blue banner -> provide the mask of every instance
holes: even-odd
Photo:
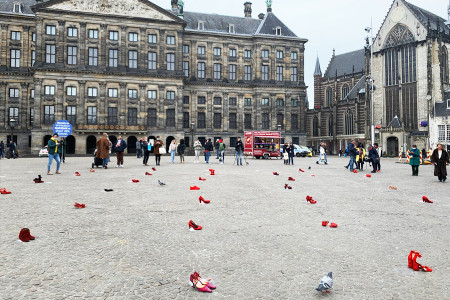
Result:
[[[59,120],[53,124],[53,133],[57,133],[59,137],[63,137],[64,138],[68,136],[72,133],[72,125],[66,120]]]

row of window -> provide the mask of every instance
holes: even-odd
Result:
[[[354,117],[353,113],[349,110],[345,112],[344,121],[344,134],[347,135],[353,135],[354,133],[355,126],[354,121]],[[322,130],[322,135],[332,136],[334,135],[333,122],[333,118],[331,115],[328,119],[328,126],[327,131],[325,134]],[[319,128],[319,120],[317,116],[316,115],[313,119],[313,136],[317,137],[318,136],[320,135]]]
[[[333,89],[330,87],[329,86],[326,90],[325,97],[326,95],[326,106],[329,107],[332,105],[333,101]],[[345,99],[349,93],[350,89],[348,85],[346,84],[344,84],[341,89],[341,99]]]
[[[44,115],[43,122],[46,126],[55,123],[55,106],[47,104],[44,108]],[[97,107],[93,106],[87,106],[87,125],[98,125],[97,112]],[[107,125],[118,125],[118,107],[108,107],[107,120]],[[77,121],[77,110],[76,106],[66,106],[66,120],[75,125]],[[128,126],[136,126],[138,122],[138,112],[137,108],[128,108],[128,118],[127,122]],[[147,111],[147,125],[153,127],[157,126],[157,110],[150,107]],[[175,109],[167,109],[165,121],[167,127],[175,127]],[[203,129],[206,128],[206,112],[197,112],[197,128]],[[222,113],[214,113],[213,118],[213,128],[217,129],[221,129],[223,120]],[[261,113],[262,129],[270,129],[270,113]],[[229,113],[229,129],[237,129],[237,119],[238,115],[235,113]],[[9,117],[19,121],[19,108],[15,107],[9,107]],[[252,129],[252,114],[244,114],[244,125],[245,129]],[[183,112],[183,128],[190,128],[190,116],[189,112]],[[298,129],[298,114],[291,114],[291,129]],[[278,123],[284,128],[284,115],[279,113],[276,118]],[[30,108],[30,125],[34,126],[34,108]]]

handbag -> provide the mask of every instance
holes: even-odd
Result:
[[[325,160],[325,155],[323,154],[321,154],[320,158],[321,160]]]
[[[161,146],[159,148],[159,154],[166,154],[167,153],[165,147]]]

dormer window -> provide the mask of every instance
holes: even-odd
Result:
[[[22,13],[22,4],[18,3],[14,3],[13,12],[16,13]]]
[[[281,27],[276,27],[276,35],[281,35]]]
[[[235,25],[233,24],[229,24],[229,33],[230,33],[234,34],[235,32]]]
[[[203,21],[199,21],[198,24],[198,30],[204,31],[205,29],[204,22]]]

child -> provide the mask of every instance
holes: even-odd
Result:
[[[283,151],[283,156],[285,166],[286,165],[288,165],[289,157],[289,155],[287,151],[285,151],[284,153]]]

